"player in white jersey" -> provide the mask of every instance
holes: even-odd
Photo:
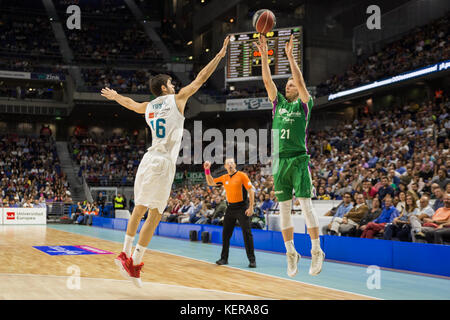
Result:
[[[101,89],[101,95],[120,104],[128,109],[140,114],[145,114],[145,119],[152,132],[152,145],[143,157],[139,165],[134,184],[135,206],[128,223],[123,250],[115,260],[123,276],[132,280],[136,286],[141,287],[140,272],[143,266],[142,260],[145,250],[148,245],[161,218],[169,197],[176,169],[176,162],[179,152],[183,133],[184,111],[188,98],[198,91],[211,75],[225,55],[229,40],[227,36],[220,51],[199,73],[194,81],[176,94],[170,76],[160,74],[151,79],[150,86],[152,93],[157,97],[150,102],[138,103],[127,97],[120,95],[115,91],[108,88]],[[140,231],[138,243],[132,255],[131,254],[134,239],[140,222],[147,210],[149,210],[149,214]]]

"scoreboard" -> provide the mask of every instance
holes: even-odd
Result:
[[[256,32],[248,32],[246,33],[240,33],[230,34],[230,42],[227,51],[227,55],[225,77],[225,82],[232,82],[254,80],[262,80],[261,55],[257,48],[253,43],[257,42],[260,34]],[[287,78],[291,76],[290,66],[285,51],[285,44],[289,41],[290,35],[294,35],[293,44],[294,44],[293,53],[295,59],[301,70],[303,70],[302,60],[303,46],[303,30],[301,26],[297,27],[275,29],[265,35],[267,40],[268,50],[268,59],[272,77],[274,79]]]

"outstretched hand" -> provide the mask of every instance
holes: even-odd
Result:
[[[101,95],[106,98],[110,100],[115,100],[116,96],[117,96],[117,92],[114,90],[109,88],[105,88],[101,90]]]
[[[230,38],[231,37],[227,36],[224,41],[222,49],[219,51],[218,56],[220,56],[222,59],[226,54],[227,47],[230,39]]]
[[[293,34],[292,36],[291,34],[290,39],[287,43],[286,41],[285,47],[285,51],[287,56],[289,57],[293,55]]]
[[[257,48],[261,55],[261,56],[263,55],[267,56],[268,52],[267,43],[267,41],[265,37],[266,36],[260,35],[259,40],[260,41],[252,43],[257,47]]]

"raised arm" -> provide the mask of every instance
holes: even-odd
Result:
[[[262,78],[263,78],[264,85],[268,94],[268,99],[272,102],[276,99],[277,95],[277,89],[275,84],[272,79],[268,59],[268,51],[267,42],[266,38],[261,34],[259,38],[259,43],[254,43],[261,55]]]
[[[109,100],[111,100],[115,101],[126,108],[135,112],[141,114],[145,113],[148,102],[146,102],[140,103],[136,102],[130,98],[123,96],[119,94],[114,90],[107,88],[105,88],[101,90],[101,95]]]
[[[204,164],[204,167],[206,180],[209,186],[217,186],[217,185],[214,181],[213,177],[211,176],[210,171],[211,163],[208,161],[207,160]]]
[[[226,51],[229,41],[229,36],[227,36],[224,41],[222,49],[219,52],[199,73],[196,78],[192,83],[185,87],[183,87],[175,97],[177,105],[179,109],[182,114],[184,113],[184,109],[188,98],[195,94],[201,87],[209,78],[215,70],[222,59],[226,55]]]
[[[289,42],[286,43],[285,48],[286,54],[289,61],[292,75],[295,84],[299,92],[300,98],[303,103],[307,104],[310,98],[310,96],[307,90],[303,76],[293,54],[293,35],[291,35]]]

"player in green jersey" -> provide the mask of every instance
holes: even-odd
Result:
[[[254,43],[261,54],[262,76],[269,98],[273,105],[273,139],[274,143],[273,164],[274,185],[275,193],[280,204],[280,225],[287,252],[287,274],[292,277],[298,273],[298,263],[301,257],[296,250],[293,241],[294,229],[291,216],[293,193],[293,189],[296,197],[300,199],[301,209],[306,221],[307,230],[310,236],[312,245],[311,254],[311,265],[309,271],[309,275],[317,275],[321,271],[325,255],[320,246],[318,218],[314,210],[311,199],[313,191],[312,180],[308,164],[310,158],[307,147],[307,130],[313,105],[313,101],[307,90],[302,74],[295,60],[293,53],[293,35],[286,44],[285,49],[290,65],[292,76],[287,82],[284,97],[278,90],[271,76],[268,60],[267,39],[261,34],[258,43]]]

